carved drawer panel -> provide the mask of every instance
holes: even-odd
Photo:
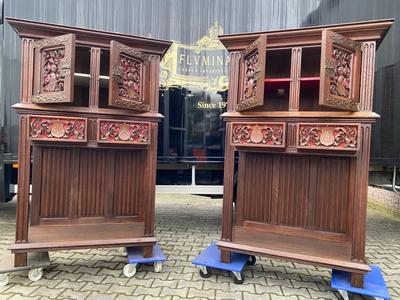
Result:
[[[360,124],[326,123],[298,123],[297,136],[297,148],[302,149],[336,150],[349,151],[356,151],[359,147],[359,134]]]
[[[150,145],[150,122],[126,121],[116,120],[98,119],[97,139],[97,143],[123,144],[132,145]]]
[[[85,118],[66,117],[52,116],[29,116],[29,136],[30,140],[35,141],[65,142],[87,142],[87,119]]]
[[[231,145],[238,147],[263,147],[267,148],[271,147],[278,148],[285,148],[286,130],[286,124],[283,122],[232,122],[232,130]]]

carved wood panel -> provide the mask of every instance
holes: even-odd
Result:
[[[111,41],[110,48],[110,70],[109,93],[109,105],[111,106],[135,110],[138,111],[150,111],[149,98],[149,78],[150,64],[149,55],[115,41]]]
[[[344,110],[359,111],[359,103],[361,67],[361,44],[329,30],[324,30],[322,34],[321,71],[320,94],[319,104],[322,105],[337,108]]]
[[[350,124],[328,123],[298,123],[297,136],[297,148],[302,149],[340,150],[355,151],[359,149],[359,132],[360,124]]]
[[[237,104],[237,111],[243,111],[254,107],[263,105],[264,101],[264,89],[265,67],[266,58],[267,36],[263,35],[242,52],[240,62],[240,89],[239,100]]]
[[[284,148],[286,144],[286,124],[283,122],[232,122],[232,128],[231,145],[235,146],[258,147],[273,147]]]
[[[31,99],[33,103],[64,103],[73,102],[74,78],[75,52],[75,34],[67,34],[52,38],[35,41],[33,45],[34,49],[34,63],[35,61],[33,94]]]
[[[44,141],[67,142],[87,142],[87,119],[85,118],[55,117],[57,116],[29,116],[29,136],[30,140],[35,141]]]
[[[149,145],[150,143],[150,122],[124,121],[108,120],[102,119],[98,119],[98,124],[97,143],[103,143],[122,144]]]

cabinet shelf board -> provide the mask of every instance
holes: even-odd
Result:
[[[144,224],[140,222],[134,223],[122,223],[86,224],[60,225],[38,225],[29,227],[29,238],[28,243],[15,243],[8,248],[15,253],[22,252],[41,251],[71,249],[78,249],[104,247],[135,246],[152,244],[158,240],[154,237],[144,237]]]
[[[254,254],[272,257],[284,258],[290,260],[321,265],[321,266],[334,267],[337,269],[359,273],[365,273],[371,270],[366,264],[351,261],[351,246],[349,242],[342,242],[322,240],[318,240],[311,238],[299,236],[291,236],[283,234],[266,232],[264,231],[251,230],[240,227],[234,227],[232,242],[217,241],[217,245],[224,249],[228,249],[232,251],[251,255]]]

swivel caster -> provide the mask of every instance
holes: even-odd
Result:
[[[5,286],[9,283],[9,275],[6,273],[2,273],[4,274],[0,274],[0,287]]]
[[[344,300],[349,300],[349,297],[347,291],[343,290],[338,290],[338,291],[343,299]]]
[[[131,278],[131,277],[135,276],[137,269],[137,264],[129,264],[125,265],[123,269],[123,273],[127,278]]]
[[[120,255],[126,256],[127,254],[126,248],[124,247],[120,247],[119,250]]]
[[[241,272],[232,272],[234,276],[233,275],[233,280],[235,284],[242,284],[245,280],[245,275]]]
[[[202,278],[209,278],[212,274],[211,268],[204,266],[200,266],[200,268],[199,273]]]
[[[161,261],[158,261],[154,262],[154,269],[156,273],[160,273],[162,270],[162,263]]]
[[[256,257],[254,256],[250,256],[247,262],[247,265],[254,265],[256,262]]]
[[[35,282],[41,279],[43,275],[43,268],[37,268],[29,270],[28,274],[28,278],[32,281]]]

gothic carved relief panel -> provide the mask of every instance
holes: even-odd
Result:
[[[360,67],[361,56],[360,43],[357,42],[329,30],[324,30],[323,34],[321,64],[321,79],[320,104],[341,109],[355,111],[359,110]]]
[[[232,133],[231,144],[235,146],[240,146],[273,147],[278,147],[282,148],[285,147],[285,133],[286,127],[285,123],[281,122],[259,122],[255,123],[249,122],[234,122],[232,125]]]
[[[109,90],[109,105],[124,108],[140,111],[149,111],[150,107],[148,103],[149,99],[148,98],[146,86],[148,79],[146,76],[149,71],[149,60],[147,55],[133,48],[127,46],[115,41],[111,41],[111,49],[110,62],[112,71]]]
[[[266,37],[264,34],[242,52],[241,61],[241,91],[237,105],[237,110],[240,111],[246,110],[256,106],[262,105],[264,100],[264,87],[266,50]]]
[[[298,123],[297,148],[304,149],[314,149],[337,150],[344,150],[351,151],[358,150],[359,124],[336,124],[330,123],[324,124]]]
[[[49,140],[47,141],[82,142],[87,142],[87,118],[75,118],[40,116],[29,116],[29,136],[30,140],[43,141]]]
[[[129,144],[146,145],[150,144],[150,123],[146,122],[124,121],[108,120],[102,119],[98,119],[98,128],[97,141],[100,143],[108,143]]]
[[[34,78],[34,85],[32,99],[32,103],[54,103],[73,102],[73,88],[75,52],[75,36],[72,34],[65,35],[47,39],[35,41],[34,46],[35,67]]]

